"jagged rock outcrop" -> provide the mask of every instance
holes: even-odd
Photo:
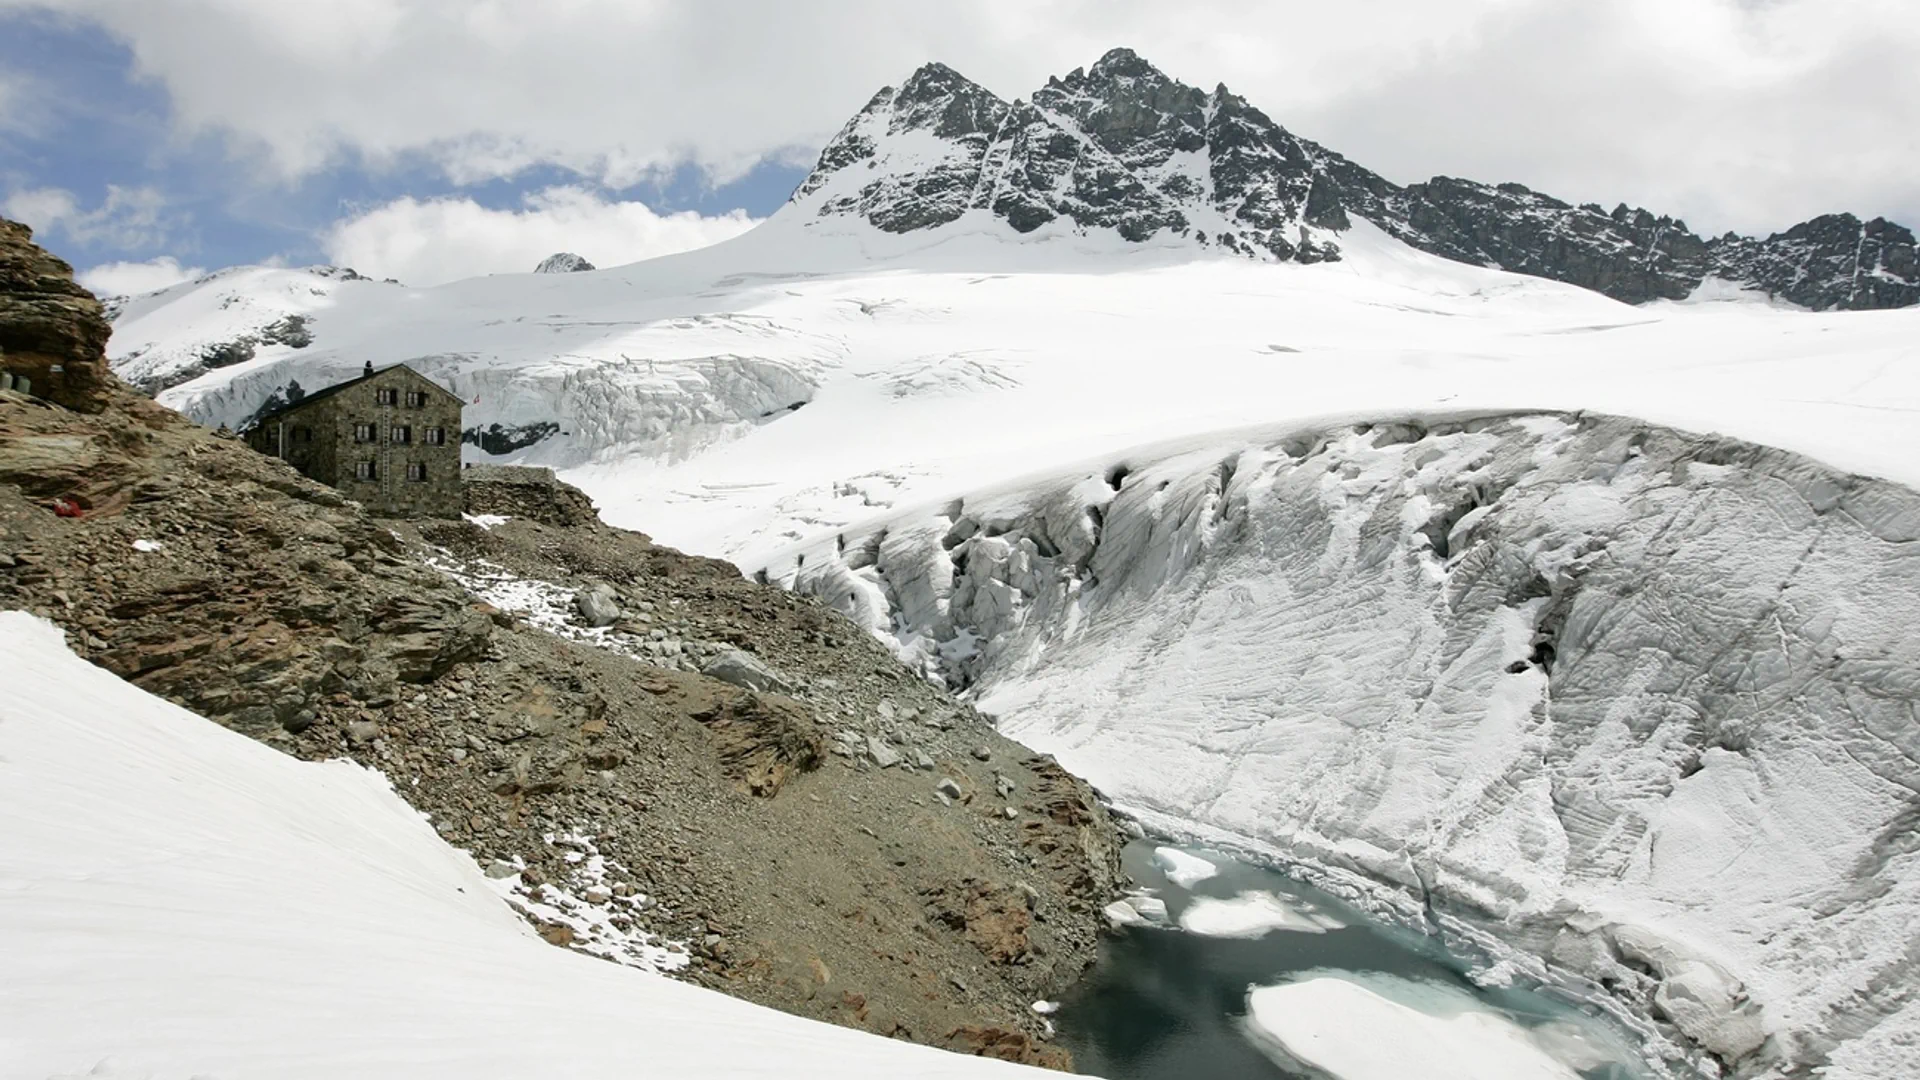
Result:
[[[546,257],[536,266],[533,272],[543,274],[591,271],[597,269],[593,264],[580,255],[569,252],[559,252]]]
[[[1685,298],[1712,277],[1814,310],[1899,307],[1920,303],[1920,272],[1911,231],[1880,218],[1864,223],[1847,214],[1825,215],[1764,239],[1729,235],[1703,240],[1679,220],[1628,207],[1573,206],[1513,183],[1494,186],[1445,176],[1402,187],[1285,128],[1222,84],[1209,93],[1171,79],[1129,49],[1114,49],[1092,66],[1049,81],[1025,100],[1005,101],[942,64],[927,64],[897,88],[882,88],[828,146],[793,198],[822,215],[853,215],[891,233],[948,225],[970,211],[986,211],[1022,234],[1063,219],[1079,229],[1106,229],[1131,242],[1175,236],[1264,258],[1309,262],[1339,258],[1338,234],[1360,216],[1416,248],[1451,259],[1577,284],[1627,302]]]
[[[97,412],[105,407],[111,376],[104,351],[111,331],[99,300],[74,281],[72,267],[32,242],[32,230],[23,224],[0,218],[0,371],[27,378],[33,394],[80,412]]]
[[[1815,310],[1894,308],[1920,304],[1920,256],[1913,231],[1880,217],[1864,222],[1849,214],[1830,214],[1817,217],[1760,241],[1730,233],[1710,243],[1716,276],[1747,285]]]
[[[1081,229],[1109,229],[1135,243],[1166,233],[1275,258],[1314,261],[1338,256],[1327,237],[1309,238],[1304,212],[1312,180],[1289,175],[1287,167],[1306,164],[1297,142],[1224,87],[1210,95],[1170,79],[1126,49],[1109,52],[1094,68],[1051,80],[1028,101],[1006,102],[942,64],[926,64],[898,88],[882,89],[828,146],[794,199],[818,201],[820,213],[856,215],[891,233],[946,225],[970,210],[986,210],[1023,234],[1062,219]]]

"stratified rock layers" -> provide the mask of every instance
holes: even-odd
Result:
[[[99,301],[74,281],[72,267],[33,243],[29,227],[0,218],[0,370],[28,379],[31,393],[81,412],[98,412],[106,406],[109,377],[105,348],[111,330]]]

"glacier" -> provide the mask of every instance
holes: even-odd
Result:
[[[860,619],[931,676],[969,690],[1011,735],[1045,751],[1148,820],[1363,883],[1413,919],[1430,909],[1472,913],[1501,940],[1603,988],[1741,1075],[1898,1076],[1918,1070],[1913,926],[1920,917],[1920,638],[1920,493],[1773,449],[1588,412],[1404,416],[1391,421],[1277,428],[1152,449],[904,513],[785,552],[762,572]]]

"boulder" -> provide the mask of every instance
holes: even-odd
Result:
[[[573,599],[574,605],[585,623],[590,627],[598,628],[612,625],[622,616],[615,589],[602,581],[576,593]]]
[[[901,754],[881,740],[870,736],[865,739],[865,754],[879,768],[888,768],[901,763]]]
[[[723,772],[733,780],[741,792],[770,799],[797,773],[816,769],[825,750],[825,740],[811,719],[810,710],[797,701],[776,695],[750,693],[719,701],[692,716],[712,732]]]
[[[730,650],[717,655],[700,670],[703,675],[756,692],[786,691],[791,688],[789,682],[750,654],[739,650]]]

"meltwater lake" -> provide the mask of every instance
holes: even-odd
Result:
[[[1635,1037],[1588,1009],[1551,992],[1523,986],[1481,987],[1468,976],[1474,965],[1447,952],[1437,938],[1381,921],[1273,870],[1242,863],[1218,852],[1135,841],[1124,852],[1125,867],[1144,892],[1116,915],[1127,922],[1054,1015],[1060,1043],[1072,1051],[1079,1071],[1119,1080],[1603,1080],[1650,1080]]]

